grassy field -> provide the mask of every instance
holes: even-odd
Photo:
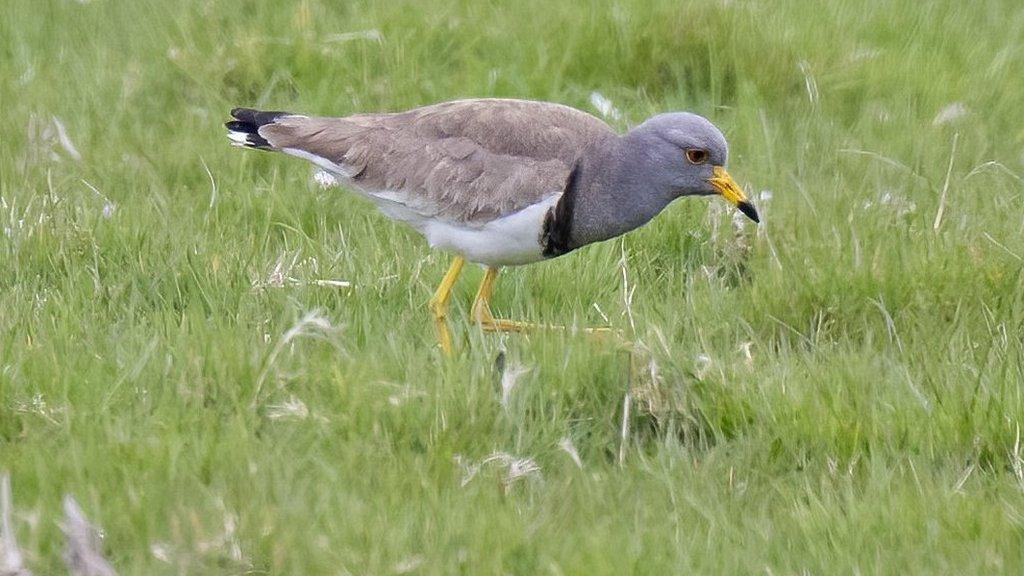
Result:
[[[1019,573],[1024,569],[1024,455],[1020,444],[1024,377],[1024,7],[1016,0],[966,2],[621,0],[591,3],[434,1],[284,2],[4,0],[0,24],[0,467],[11,474],[14,530],[28,566],[37,576],[62,572],[61,497],[70,493],[105,534],[101,550],[121,574],[920,574]],[[321,190],[301,161],[229,148],[221,125],[233,105],[333,114],[401,108],[464,96],[509,96],[558,101],[594,112],[593,91],[613,102],[621,130],[656,112],[687,108],[721,125],[731,144],[730,171],[759,203],[764,224],[741,223],[719,199],[681,200],[644,229],[560,259],[504,273],[493,306],[505,316],[566,324],[613,324],[638,344],[633,360],[604,344],[568,334],[485,336],[469,325],[466,310],[482,270],[466,272],[454,295],[452,321],[458,355],[446,361],[436,348],[426,302],[448,258],[338,189]]]

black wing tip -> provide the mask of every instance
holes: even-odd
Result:
[[[235,145],[252,148],[265,149],[272,149],[271,144],[259,134],[257,125],[238,120],[225,122],[224,126],[228,129],[228,136]]]
[[[284,111],[263,111],[256,109],[241,107],[237,107],[230,110],[230,115],[237,120],[249,124],[254,124],[258,127],[271,123],[282,117],[292,115],[292,113]]]
[[[261,111],[256,109],[241,107],[231,109],[230,114],[234,119],[223,124],[230,131],[229,137],[240,146],[262,149],[272,149],[273,147],[268,141],[259,134],[259,128],[273,122],[282,117],[291,115],[291,113],[282,111]]]

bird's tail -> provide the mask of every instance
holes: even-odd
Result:
[[[259,128],[265,125],[270,124],[283,117],[293,115],[289,112],[275,111],[262,111],[246,108],[234,108],[230,113],[234,120],[226,122],[225,126],[228,130],[228,138],[232,141],[232,145],[265,150],[273,150],[274,148],[268,141],[259,134]]]

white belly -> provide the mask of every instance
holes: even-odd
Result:
[[[431,246],[456,252],[473,262],[497,266],[521,265],[543,260],[541,241],[541,234],[547,211],[559,200],[557,195],[520,211],[477,227],[460,226],[438,221],[427,221],[423,232]]]
[[[335,178],[336,182],[322,181],[325,185],[342,184],[372,200],[384,214],[390,218],[406,223],[424,235],[430,246],[458,253],[470,261],[493,266],[506,266],[526,264],[545,259],[540,242],[544,220],[549,209],[557,203],[560,194],[553,195],[539,203],[525,208],[517,212],[482,225],[473,226],[456,224],[425,216],[406,205],[404,193],[392,191],[374,191],[362,190],[347,178],[347,174],[339,170],[328,170],[326,178]]]

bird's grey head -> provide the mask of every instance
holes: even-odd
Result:
[[[728,157],[728,145],[721,131],[705,118],[696,114],[684,112],[673,112],[653,116],[629,132],[625,137],[633,143],[632,149],[640,156],[637,161],[647,180],[654,186],[674,196],[705,195],[721,194],[755,222],[759,220],[755,209],[725,169]]]

